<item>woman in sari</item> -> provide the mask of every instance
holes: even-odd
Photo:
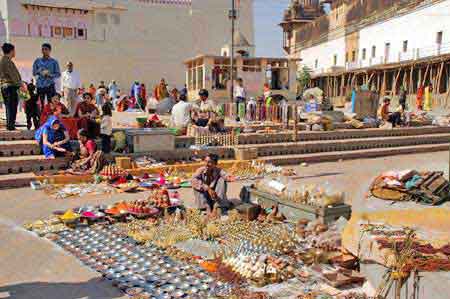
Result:
[[[77,105],[75,112],[75,118],[79,118],[78,123],[78,127],[87,131],[89,135],[89,137],[94,138],[99,135],[100,129],[100,125],[96,122],[96,118],[99,114],[99,110],[93,102],[93,96],[89,93],[84,93],[82,97],[82,101]]]
[[[117,104],[117,111],[120,112],[125,112],[129,107],[129,102],[128,97],[127,95],[123,95],[118,99]]]
[[[95,141],[89,139],[89,135],[87,131],[81,128],[78,133],[78,139],[80,144],[80,148],[79,159],[72,163],[72,171],[78,173],[90,173],[92,174],[99,173],[107,163],[107,162],[102,151],[98,151]]]
[[[47,159],[53,159],[57,157],[61,157],[66,156],[71,154],[70,138],[68,133],[64,126],[60,122],[58,116],[53,115],[48,118],[45,124],[36,131],[35,138],[42,146],[42,150],[44,154]]]
[[[45,105],[42,111],[40,119],[42,125],[47,122],[47,120],[50,116],[54,114],[54,113],[57,109],[60,110],[60,114],[65,115],[69,115],[69,111],[66,106],[62,103],[61,102],[61,97],[58,93],[56,95],[52,97],[51,101]]]

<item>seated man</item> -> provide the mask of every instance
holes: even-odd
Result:
[[[193,177],[192,184],[194,192],[196,209],[205,209],[208,213],[212,212],[215,202],[221,207],[227,208],[231,205],[227,198],[227,190],[226,173],[218,167],[218,156],[214,154],[208,154],[205,160],[207,166],[199,168]]]
[[[401,122],[401,114],[402,113],[398,112],[391,113],[389,110],[390,103],[390,99],[386,97],[385,97],[383,101],[383,105],[380,108],[378,114],[379,117],[382,121],[391,123],[393,127],[400,126]]]

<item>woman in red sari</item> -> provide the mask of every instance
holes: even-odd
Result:
[[[62,103],[61,103],[60,99],[61,95],[57,94],[56,95],[52,97],[51,101],[45,105],[41,113],[40,121],[42,126],[45,123],[49,117],[54,114],[54,113],[57,109],[60,110],[62,116],[66,116],[70,114],[69,111],[66,106]]]
[[[77,105],[75,112],[75,118],[79,118],[78,123],[78,128],[86,130],[88,133],[90,138],[95,138],[99,135],[100,131],[100,127],[96,120],[97,116],[99,115],[99,111],[94,102],[92,95],[89,93],[84,93],[82,97],[82,101]]]

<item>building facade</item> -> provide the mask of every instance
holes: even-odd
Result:
[[[154,85],[163,77],[171,86],[182,86],[186,80],[183,61],[200,53],[210,53],[219,55],[223,46],[229,42],[230,21],[227,16],[230,4],[228,0],[106,0],[80,0],[76,1],[62,0],[0,0],[0,10],[2,17],[0,24],[0,35],[3,40],[9,41],[17,46],[17,63],[26,80],[31,77],[31,67],[34,59],[40,55],[40,45],[46,41],[53,45],[53,56],[58,59],[62,68],[67,61],[72,61],[80,73],[85,86],[91,83],[97,84],[101,80],[107,81],[116,80],[123,89],[127,90],[134,80]],[[252,43],[254,39],[253,22],[253,0],[240,0],[238,29]]]
[[[352,85],[365,83],[374,86],[384,94],[396,96],[401,85],[407,87],[410,94],[414,94],[421,85],[434,84],[436,96],[448,95],[450,69],[448,63],[448,54],[450,54],[450,0],[399,0],[373,1],[363,0],[311,1],[293,0],[285,14],[282,24],[284,35],[284,49],[289,56],[303,59],[301,63],[313,71],[313,85],[322,87],[328,94],[336,97],[343,96]],[[314,18],[305,16],[306,8],[314,12]],[[325,14],[324,1],[331,7]]]

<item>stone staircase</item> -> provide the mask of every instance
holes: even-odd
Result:
[[[34,131],[19,130],[10,132],[8,131],[0,130],[0,188],[7,188],[18,187],[26,185],[31,181],[34,176],[34,172],[49,170],[57,170],[67,167],[68,161],[63,158],[59,158],[52,160],[45,159],[41,152],[39,145],[34,139]]]
[[[386,130],[369,128],[357,130],[349,129],[327,132],[318,132],[302,131],[298,132],[297,141],[293,143],[293,132],[284,132],[272,134],[240,134],[239,139],[239,145],[235,147],[212,147],[195,151],[189,147],[195,143],[195,138],[187,137],[176,137],[176,149],[139,154],[128,154],[133,157],[147,155],[163,161],[174,160],[190,160],[194,155],[203,156],[210,152],[216,153],[223,159],[235,159],[235,149],[256,149],[259,160],[269,162],[278,165],[293,165],[305,162],[310,163],[337,161],[343,159],[357,159],[427,152],[448,151],[450,144],[450,127],[428,127],[401,128]],[[33,172],[47,170],[57,170],[67,167],[68,161],[64,159],[47,160],[40,153],[39,145],[33,140],[34,132],[24,131],[18,131],[12,132],[0,131],[0,188],[18,187],[28,185],[34,176]]]

